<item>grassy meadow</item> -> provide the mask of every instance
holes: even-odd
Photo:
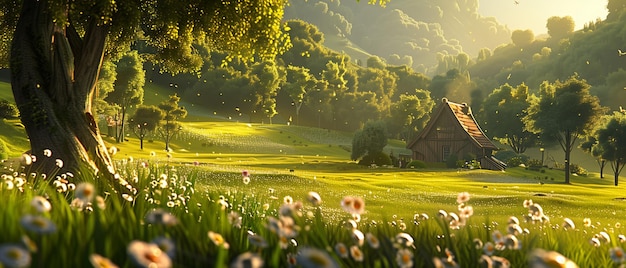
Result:
[[[614,187],[611,173],[601,179],[593,171],[587,176],[573,176],[569,185],[564,184],[562,171],[545,168],[543,172],[513,166],[502,172],[484,170],[375,168],[363,167],[350,160],[351,134],[305,127],[236,122],[194,107],[182,133],[173,141],[171,152],[165,152],[163,143],[156,138],[145,141],[143,151],[133,134],[129,134],[126,142],[116,144],[110,136],[103,139],[118,152],[114,155],[121,177],[136,187],[135,195],[118,196],[109,183],[93,178],[71,174],[41,174],[25,165],[17,165],[29,145],[18,121],[0,122],[0,137],[7,141],[13,161],[6,161],[0,188],[0,226],[6,235],[0,236],[0,267],[257,267],[261,263],[268,267],[577,267],[619,267],[624,260],[626,193],[623,186]],[[386,152],[407,153],[402,142],[391,140]],[[168,90],[160,89],[147,101],[157,103],[168,95]],[[310,192],[319,193],[320,202]]]

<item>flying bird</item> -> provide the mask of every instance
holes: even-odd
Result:
[[[515,6],[516,5],[519,5],[519,1],[514,1]]]
[[[618,55],[621,56],[625,56],[626,54],[626,52],[622,52],[621,49],[618,49]]]

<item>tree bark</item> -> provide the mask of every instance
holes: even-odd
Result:
[[[614,178],[614,185],[617,186],[618,186],[619,176],[620,172],[620,161],[618,160],[615,161]]]
[[[36,156],[37,161],[33,163],[35,171],[48,174],[56,172],[71,172],[77,175],[88,172],[98,173],[102,177],[113,179],[115,169],[91,112],[91,101],[104,53],[107,29],[92,22],[85,30],[85,35],[81,38],[70,24],[65,30],[54,24],[51,14],[47,12],[47,1],[25,0],[12,42],[10,63],[13,94],[21,115],[21,119],[31,143],[31,153]],[[58,166],[56,161],[48,161],[43,154],[44,149],[52,150],[52,159],[61,159],[64,165]]]
[[[565,173],[565,183],[568,184],[570,183],[570,160],[572,145],[571,146],[572,139],[572,135],[570,130],[566,130],[565,137],[565,151],[564,149],[565,156],[565,167],[564,165]]]

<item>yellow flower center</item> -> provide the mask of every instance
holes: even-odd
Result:
[[[22,256],[22,252],[18,249],[11,249],[10,251],[9,249],[7,256],[12,259],[15,260],[20,259]]]

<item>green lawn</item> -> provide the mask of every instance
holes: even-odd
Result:
[[[622,201],[624,188],[613,186],[612,174],[600,180],[594,172],[586,176],[573,176],[570,185],[563,184],[563,172],[559,170],[531,171],[517,167],[501,172],[482,170],[466,170],[444,169],[414,170],[391,168],[379,168],[373,169],[360,166],[349,160],[350,153],[345,148],[350,148],[351,136],[345,133],[294,126],[251,124],[221,121],[211,122],[192,122],[185,124],[188,134],[182,135],[175,142],[169,159],[163,149],[165,145],[159,141],[145,143],[146,148],[140,152],[137,140],[131,137],[128,142],[113,145],[121,149],[116,158],[121,159],[131,156],[136,159],[187,164],[198,162],[207,173],[199,185],[211,191],[236,191],[260,197],[270,197],[269,190],[273,189],[273,195],[281,199],[288,195],[302,200],[309,191],[318,191],[330,207],[336,207],[344,195],[355,195],[364,197],[368,208],[365,217],[372,219],[390,218],[394,216],[409,219],[416,213],[436,213],[440,208],[448,211],[456,209],[455,196],[462,191],[471,193],[476,216],[481,219],[503,220],[512,215],[520,217],[528,212],[521,206],[524,200],[531,199],[544,206],[546,214],[559,221],[565,216],[580,221],[588,217],[606,224],[612,224],[618,221],[626,210],[626,201]],[[248,170],[253,174],[251,184],[243,185],[240,174],[241,170]],[[150,156],[153,151],[157,156]]]
[[[70,263],[84,265],[90,253],[99,253],[126,267],[131,266],[124,249],[132,240],[148,241],[158,235],[165,234],[174,238],[180,253],[223,263],[250,249],[246,228],[262,235],[272,244],[267,250],[258,250],[269,265],[285,266],[285,250],[279,247],[275,235],[266,229],[268,217],[275,217],[287,196],[306,204],[304,210],[311,214],[297,219],[299,226],[312,228],[310,233],[304,231],[296,238],[301,247],[288,248],[292,252],[310,246],[321,249],[352,240],[343,228],[337,228],[349,217],[339,204],[345,196],[362,197],[366,205],[358,228],[377,234],[381,240],[403,231],[412,234],[416,239],[415,261],[423,265],[434,256],[443,256],[435,249],[444,247],[453,250],[464,267],[472,267],[482,250],[469,247],[473,238],[489,241],[492,230],[505,231],[510,215],[521,219],[529,213],[522,203],[531,199],[542,206],[551,223],[547,225],[520,223],[533,234],[519,237],[525,249],[519,250],[502,250],[496,253],[511,260],[513,267],[524,267],[528,253],[535,247],[558,251],[575,260],[584,268],[592,264],[603,266],[611,265],[608,248],[619,245],[617,236],[626,232],[621,222],[626,211],[626,193],[623,186],[613,187],[612,175],[600,180],[595,172],[587,176],[573,176],[570,184],[563,184],[563,173],[559,170],[532,171],[519,167],[508,168],[505,172],[432,168],[423,170],[363,167],[350,160],[351,133],[347,133],[295,126],[239,123],[223,119],[206,121],[194,120],[185,122],[185,131],[173,141],[171,152],[164,152],[164,143],[157,139],[146,140],[144,149],[140,151],[138,140],[129,133],[127,142],[117,143],[110,137],[103,137],[107,143],[120,149],[115,156],[126,178],[131,180],[133,172],[139,173],[138,187],[140,191],[132,205],[120,199],[107,199],[108,208],[102,212],[96,209],[93,215],[72,210],[67,203],[71,196],[57,195],[40,183],[22,193],[0,189],[0,194],[8,200],[6,206],[0,206],[1,225],[10,235],[0,241],[4,243],[15,242],[24,231],[19,222],[24,212],[24,203],[35,195],[51,195],[54,211],[49,215],[63,230],[47,237],[33,236],[42,248],[34,263]],[[465,204],[473,207],[474,214],[464,229],[452,230],[437,215],[439,211],[458,212],[457,195],[468,191],[471,199]],[[0,136],[5,139],[16,157],[27,150],[28,142],[20,125],[15,121],[4,121],[0,126]],[[173,229],[144,224],[144,215],[155,207],[168,209],[180,218],[181,224]],[[384,240],[383,250],[377,253],[366,247],[362,248],[374,267],[393,266],[396,252],[388,240]],[[230,252],[216,249],[206,235],[209,230],[222,233],[231,245]],[[587,242],[596,232],[607,231],[613,240],[597,250]],[[229,211],[243,214],[245,229],[233,228],[226,218]],[[321,208],[315,210],[305,201],[309,191],[319,192],[323,201]],[[578,227],[575,232],[562,231],[561,226],[565,218],[571,218]],[[183,205],[164,205],[172,200],[172,196],[187,196],[188,202]],[[414,214],[429,214],[432,220],[413,225]],[[392,140],[386,151],[403,152],[402,142]],[[66,249],[76,244],[85,245],[77,249],[78,255],[68,250],[55,251],[50,249],[57,246]],[[167,188],[158,188],[161,176],[175,178],[180,181],[170,180]],[[233,206],[227,210],[219,209],[219,200],[225,200]],[[243,170],[249,171],[251,180],[247,184],[242,177]],[[342,264],[351,266],[357,263],[336,257]],[[178,262],[184,264],[194,263],[190,258],[178,258]],[[591,219],[592,227],[582,227],[585,217]],[[149,169],[140,167],[143,162],[149,163]],[[132,156],[134,162],[121,164]],[[404,223],[408,225],[406,230],[398,226]]]

